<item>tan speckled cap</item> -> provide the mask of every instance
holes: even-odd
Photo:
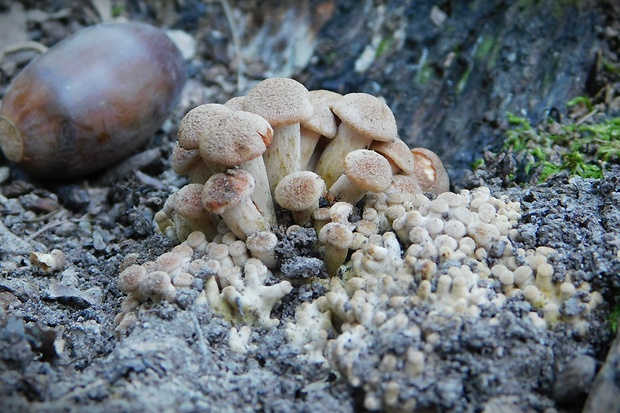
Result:
[[[315,173],[310,171],[302,171],[296,173],[290,174],[284,177],[276,187],[275,192],[275,198],[277,203],[283,208],[293,211],[303,210],[310,207],[318,202],[319,198],[325,194],[326,190],[325,182]]]
[[[253,113],[242,111],[236,111],[226,108],[222,112],[219,108],[211,115],[211,120],[203,126],[203,133],[199,139],[199,148],[201,156],[207,164],[215,164],[230,167],[236,166],[261,156],[271,143],[273,132],[270,124],[262,117]]]
[[[392,163],[406,175],[413,174],[414,172],[414,164],[415,164],[413,155],[407,144],[400,139],[396,139],[389,142],[374,141],[371,145],[369,149],[373,150],[381,154]],[[393,170],[393,173],[399,172]]]
[[[222,105],[216,104],[203,104],[189,111],[180,122],[178,132],[178,141],[180,146],[187,150],[198,149],[200,137],[202,136],[206,127],[212,120],[212,116],[217,113],[224,113],[231,110]]]
[[[215,213],[220,214],[227,209],[238,205],[243,201],[250,197],[255,188],[255,181],[251,174],[244,170],[238,169],[230,170],[226,173],[218,173],[212,176],[205,184],[203,189],[202,200],[203,204],[206,209]]]
[[[312,115],[313,109],[309,99],[309,92],[301,83],[289,78],[269,78],[260,82],[249,91],[243,101],[243,106],[244,110],[260,115],[268,121],[274,127],[282,125],[298,123],[307,119]]]
[[[341,120],[358,133],[374,140],[385,141],[390,141],[398,138],[397,126],[395,118],[389,106],[382,100],[372,95],[364,93],[350,93],[343,96],[343,98],[334,104],[333,111]]]
[[[350,152],[345,158],[344,163],[344,168],[346,176],[351,182],[365,191],[374,192],[378,192],[383,191],[390,186],[392,174],[389,162],[381,155],[374,151],[362,149]]]

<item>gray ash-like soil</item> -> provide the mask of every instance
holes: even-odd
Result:
[[[522,204],[521,243],[524,247],[549,246],[560,252],[554,264],[557,276],[588,281],[607,300],[593,315],[587,336],[580,338],[563,325],[541,333],[519,317],[526,312],[519,301],[512,302],[499,314],[500,325],[492,329],[468,319],[458,326],[449,324],[432,326],[442,339],[424,382],[403,391],[429,411],[497,411],[498,406],[515,411],[579,412],[592,383],[593,367],[602,364],[611,340],[607,318],[620,293],[619,168],[612,168],[601,181],[559,176],[545,185],[510,186],[508,177],[514,169],[488,167],[468,176],[461,171],[489,145],[499,146],[505,125],[504,110],[519,111],[540,120],[551,107],[562,108],[566,100],[582,93],[594,94],[608,84],[614,95],[616,76],[593,67],[596,50],[603,49],[611,62],[617,59],[617,36],[603,28],[617,28],[620,11],[610,2],[579,2],[554,9],[553,2],[472,2],[468,9],[458,1],[438,4],[448,23],[433,23],[429,16],[435,2],[390,2],[308,1],[295,6],[274,2],[231,2],[242,47],[245,88],[238,91],[237,60],[226,16],[219,3],[185,1],[182,8],[166,1],[152,5],[140,2],[116,2],[128,18],[184,30],[198,41],[196,55],[187,63],[191,86],[170,121],[134,159],[134,168],[119,168],[72,182],[47,183],[31,179],[5,160],[0,161],[0,412],[123,411],[278,411],[364,412],[364,390],[347,385],[339,374],[301,361],[285,344],[283,325],[293,317],[295,307],[324,293],[321,286],[303,284],[308,271],[318,271],[310,246],[312,237],[282,241],[279,253],[296,287],[273,312],[282,324],[271,332],[255,328],[251,338],[257,348],[242,356],[228,346],[230,325],[207,307],[192,305],[191,295],[177,305],[162,303],[141,309],[136,323],[125,335],[115,336],[115,317],[124,298],[115,285],[121,268],[155,258],[173,246],[153,231],[152,218],[170,193],[184,183],[170,171],[169,159],[177,123],[188,109],[202,102],[223,102],[264,76],[294,76],[311,88],[325,87],[343,92],[362,91],[385,96],[399,122],[401,136],[410,143],[438,150],[459,187],[490,186],[495,197],[503,193]],[[51,14],[45,22],[29,22],[29,38],[50,45],[82,26],[98,22],[93,9],[69,1],[24,1],[25,9],[41,9]],[[407,338],[394,334],[371,338],[356,367],[359,377],[373,377],[381,353],[403,353]],[[62,249],[68,259],[64,271],[47,275],[29,263],[29,252]],[[374,37],[383,50],[364,72],[355,69],[355,63]],[[308,38],[317,38],[311,57],[296,64],[294,50],[308,47]],[[16,72],[1,71],[0,86],[2,96]],[[544,76],[548,69],[545,57],[555,51],[552,75]],[[412,312],[409,317],[423,325],[424,312]],[[290,35],[301,27],[308,30],[304,39]],[[463,51],[446,67],[449,51]],[[0,1],[0,12],[7,12],[12,2]],[[490,47],[486,54],[475,53],[480,43]],[[425,56],[427,71],[418,66]],[[354,22],[350,16],[361,14],[363,18]]]

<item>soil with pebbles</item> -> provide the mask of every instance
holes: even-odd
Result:
[[[449,325],[438,327],[442,363],[426,370],[426,386],[404,392],[432,411],[494,411],[500,406],[508,411],[580,411],[612,340],[607,318],[620,290],[618,250],[620,243],[620,168],[611,168],[601,181],[560,176],[543,185],[511,186],[507,178],[516,172],[488,156],[487,166],[475,174],[463,173],[467,163],[503,137],[505,110],[519,111],[540,118],[546,109],[562,106],[568,98],[609,87],[613,98],[618,80],[597,66],[592,51],[597,48],[614,64],[619,10],[606,2],[566,11],[552,9],[552,2],[541,2],[536,10],[495,0],[466,10],[454,3],[396,1],[362,3],[330,0],[301,2],[294,6],[273,2],[183,2],[183,8],[172,2],[113,2],[126,17],[184,30],[197,40],[195,56],[188,61],[189,85],[169,123],[132,160],[133,167],[116,166],[105,172],[70,182],[45,183],[32,179],[4,160],[0,161],[0,411],[319,411],[364,412],[364,390],[347,385],[338,373],[303,363],[285,344],[283,328],[251,333],[257,348],[242,356],[228,347],[230,325],[205,306],[194,306],[191,299],[145,306],[127,335],[116,336],[114,319],[124,298],[115,285],[120,268],[155,258],[173,246],[153,230],[152,219],[170,193],[185,182],[170,171],[169,159],[178,122],[188,109],[202,102],[221,102],[244,91],[263,76],[294,76],[313,89],[324,87],[342,92],[363,91],[384,96],[393,108],[404,140],[438,150],[459,187],[490,186],[495,197],[505,193],[523,206],[519,243],[525,248],[546,245],[557,249],[556,271],[590,283],[607,300],[593,315],[587,336],[579,337],[563,326],[541,333],[519,317],[525,310],[515,301],[501,311],[501,328],[492,330],[475,323],[465,323],[456,335]],[[37,9],[50,13],[46,20],[28,22],[28,38],[50,45],[83,26],[98,22],[96,9],[59,0],[23,1],[26,10]],[[296,281],[296,288],[273,311],[283,324],[293,316],[295,307],[324,293],[323,288]],[[300,277],[311,234],[302,239],[289,239],[280,243],[279,254],[288,261],[287,273]],[[559,56],[571,49],[571,64],[553,66],[559,75],[536,88],[531,82],[544,74],[544,65],[525,58],[554,48]],[[48,275],[29,262],[30,251],[63,250],[67,260],[64,270]],[[395,344],[389,337],[375,337],[367,344],[368,357]],[[2,96],[15,72],[3,67],[0,88]],[[293,53],[308,46],[309,39],[315,39],[309,58]],[[372,364],[360,358],[360,367],[372,377]],[[30,57],[25,54],[14,58],[18,69]],[[232,31],[241,39],[240,51],[233,47]],[[221,4],[232,6],[232,26]],[[489,55],[476,53],[482,43],[490,47]],[[12,2],[0,1],[0,12],[7,12]],[[484,43],[490,39],[509,39],[501,45]],[[448,60],[458,44],[463,53]],[[243,57],[242,77],[238,77],[239,56]],[[501,358],[487,349],[504,349]],[[418,79],[407,88],[401,87],[408,79]],[[548,23],[564,23],[551,32]],[[582,22],[574,29],[569,25],[575,18]],[[306,37],[291,35],[303,29]],[[611,98],[609,115],[616,109]],[[375,53],[362,55],[371,46]],[[476,105],[467,105],[477,95]]]

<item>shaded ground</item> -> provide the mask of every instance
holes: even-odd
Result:
[[[470,2],[392,1],[385,2],[313,1],[290,6],[284,2],[232,2],[232,19],[228,21],[222,2],[185,2],[180,8],[174,3],[114,2],[115,10],[128,18],[186,31],[197,41],[195,55],[188,61],[189,85],[171,121],[134,160],[137,170],[119,168],[72,183],[43,183],[29,178],[2,159],[0,213],[2,217],[0,283],[0,400],[2,411],[136,411],[321,411],[363,411],[364,390],[347,385],[338,375],[299,361],[285,345],[283,329],[253,332],[257,350],[241,356],[228,348],[229,325],[205,307],[159,304],[142,312],[134,329],[123,339],[114,336],[114,320],[123,298],[115,284],[120,267],[153,258],[172,247],[152,230],[152,218],[172,190],[184,183],[170,171],[169,159],[178,121],[189,108],[204,102],[222,102],[245,91],[264,76],[294,76],[310,89],[327,88],[341,92],[362,91],[383,96],[395,113],[401,135],[408,143],[432,148],[440,154],[459,188],[484,183],[520,202],[525,212],[521,228],[523,246],[552,246],[561,254],[554,266],[592,284],[608,300],[591,321],[591,330],[583,339],[562,328],[540,333],[522,322],[517,305],[505,312],[501,331],[483,330],[479,325],[464,325],[459,335],[451,335],[450,326],[437,329],[445,343],[439,364],[428,375],[428,387],[411,389],[422,405],[446,411],[479,411],[496,403],[515,406],[516,411],[580,411],[591,380],[581,355],[602,362],[611,339],[605,319],[620,286],[618,275],[618,169],[610,170],[602,181],[558,177],[546,185],[505,188],[513,169],[490,163],[474,177],[462,172],[489,147],[501,147],[506,110],[524,114],[537,124],[553,107],[566,116],[565,102],[576,95],[591,94],[610,116],[617,111],[616,91],[619,11],[609,3],[585,2],[474,1]],[[67,2],[24,2],[25,10],[43,9],[45,17],[27,17],[26,38],[50,45],[81,27],[100,21],[95,9]],[[68,260],[65,271],[47,276],[29,264],[28,253],[61,248]],[[1,65],[0,92],[3,96],[13,75],[35,53],[28,50],[6,56]],[[483,351],[471,351],[484,335],[490,347],[514,350],[500,363]],[[297,291],[275,311],[285,317],[308,291]],[[381,336],[368,343],[370,356],[383,350],[390,340]],[[0,12],[6,13],[13,2],[0,2]],[[561,374],[573,365],[575,375]],[[558,393],[558,385],[573,392]],[[236,50],[232,32],[240,39]]]

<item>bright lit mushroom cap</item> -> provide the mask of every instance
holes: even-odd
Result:
[[[226,210],[239,204],[251,196],[255,188],[255,181],[251,174],[244,170],[238,169],[230,170],[225,173],[218,173],[212,176],[205,184],[203,189],[202,200],[203,204],[206,209],[215,213],[220,214]]]
[[[260,82],[249,91],[242,102],[244,110],[257,114],[268,120],[273,127],[301,122],[307,119],[312,115],[313,109],[309,99],[309,92],[301,83],[289,78],[269,78]]]
[[[230,99],[226,102],[223,105],[232,110],[243,110],[243,102],[245,98],[245,96],[235,96]]]
[[[392,174],[389,162],[382,156],[376,152],[371,150],[360,149],[351,152],[345,157],[344,164],[345,175],[353,184],[367,192],[380,192],[385,190],[390,186]]]
[[[341,121],[345,123],[352,129],[358,133],[370,139],[382,141],[390,141],[398,138],[397,125],[394,115],[388,105],[382,100],[372,95],[364,93],[350,93],[345,95],[333,105],[333,111]]]
[[[290,174],[284,177],[276,187],[275,192],[275,198],[277,203],[283,208],[293,211],[300,211],[312,207],[321,196],[325,195],[326,189],[325,183],[316,173],[309,171],[302,171],[296,173]]]
[[[236,166],[261,156],[271,143],[273,132],[270,124],[262,117],[253,113],[241,111],[234,111],[225,107],[226,111],[219,111],[213,114],[210,122],[204,125],[203,135],[199,138],[199,147],[201,156],[208,164],[213,163],[227,167]]]

